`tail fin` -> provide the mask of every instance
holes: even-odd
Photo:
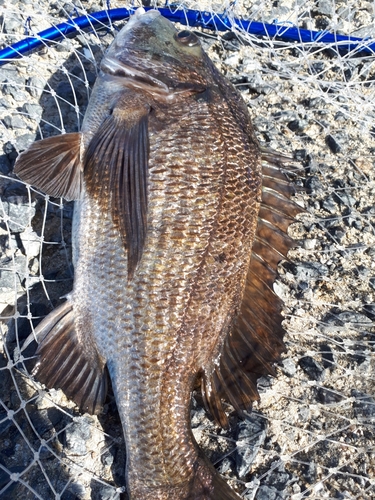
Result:
[[[203,455],[199,452],[200,454],[193,466],[193,473],[189,480],[176,484],[162,484],[158,485],[141,483],[136,478],[128,479],[127,483],[130,490],[130,497],[145,500],[153,500],[157,499],[170,500],[241,500],[241,497],[232,489]]]
[[[191,484],[191,488],[187,497],[186,500],[240,500],[241,497],[230,487],[206,458],[201,456],[196,463],[195,474]]]

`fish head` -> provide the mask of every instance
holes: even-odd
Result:
[[[117,35],[101,64],[102,73],[123,79],[124,86],[141,89],[168,100],[173,100],[179,95],[194,92],[204,92],[209,84],[207,66],[213,65],[203,50],[198,37],[192,32],[186,29],[179,32],[172,23],[155,10],[145,11],[140,7]]]

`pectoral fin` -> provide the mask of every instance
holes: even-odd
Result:
[[[252,254],[240,311],[223,345],[219,362],[206,370],[202,380],[202,391],[206,404],[217,422],[224,427],[228,427],[228,420],[222,404],[223,399],[227,400],[240,414],[251,408],[252,402],[258,400],[257,380],[262,376],[270,374],[275,375],[273,363],[277,361],[285,348],[283,341],[284,335],[282,309],[282,301],[273,290],[273,284],[277,276],[277,267],[279,262],[286,257],[289,249],[296,246],[296,242],[288,236],[287,231],[295,216],[304,210],[288,198],[296,191],[283,174],[279,164],[283,158],[264,153],[263,178],[263,197],[259,214],[258,225],[252,250]]]
[[[22,180],[51,196],[56,197],[62,197],[69,201],[79,199],[82,186],[82,178],[83,170],[80,157],[81,145],[81,133],[70,133],[52,137],[35,142],[25,151],[20,154],[16,161],[14,171]]]
[[[80,407],[81,411],[93,414],[99,413],[104,403],[108,386],[108,375],[104,360],[100,356],[89,338],[83,338],[77,334],[74,324],[74,312],[69,299],[45,318],[35,329],[35,334],[39,344],[36,352],[37,360],[33,373],[37,380],[50,388],[59,388]]]
[[[104,121],[90,143],[84,161],[84,175],[88,191],[94,198],[98,199],[104,210],[110,208],[113,220],[120,233],[127,251],[128,261],[128,276],[131,278],[141,258],[147,230],[147,190],[149,146],[148,137],[148,121],[149,107],[139,104],[132,110],[130,102],[118,103],[118,107]],[[126,113],[121,111],[126,108]]]

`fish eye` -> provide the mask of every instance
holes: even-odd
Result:
[[[194,46],[198,44],[199,43],[199,39],[198,38],[195,34],[188,30],[182,30],[175,35],[175,39],[179,42],[184,44],[185,45],[190,46]]]

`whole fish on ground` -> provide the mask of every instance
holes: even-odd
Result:
[[[272,156],[263,154],[256,140],[245,103],[231,84],[220,74],[203,50],[197,36],[188,30],[179,31],[156,11],[139,9],[116,37],[101,64],[81,131],[38,141],[18,157],[15,171],[22,179],[53,196],[76,200],[73,227],[74,288],[67,300],[41,322],[34,332],[39,345],[34,376],[49,387],[60,388],[86,412],[99,413],[105,399],[110,378],[123,427],[127,454],[127,490],[131,499],[154,500],[219,500],[239,498],[205,458],[195,442],[190,425],[191,392],[199,380],[206,405],[219,424],[229,424],[222,401],[226,399],[242,414],[259,397],[255,383],[260,376],[273,372],[272,364],[284,349],[281,304],[272,289],[278,263],[294,244],[285,231],[300,209],[288,199],[291,188]]]

